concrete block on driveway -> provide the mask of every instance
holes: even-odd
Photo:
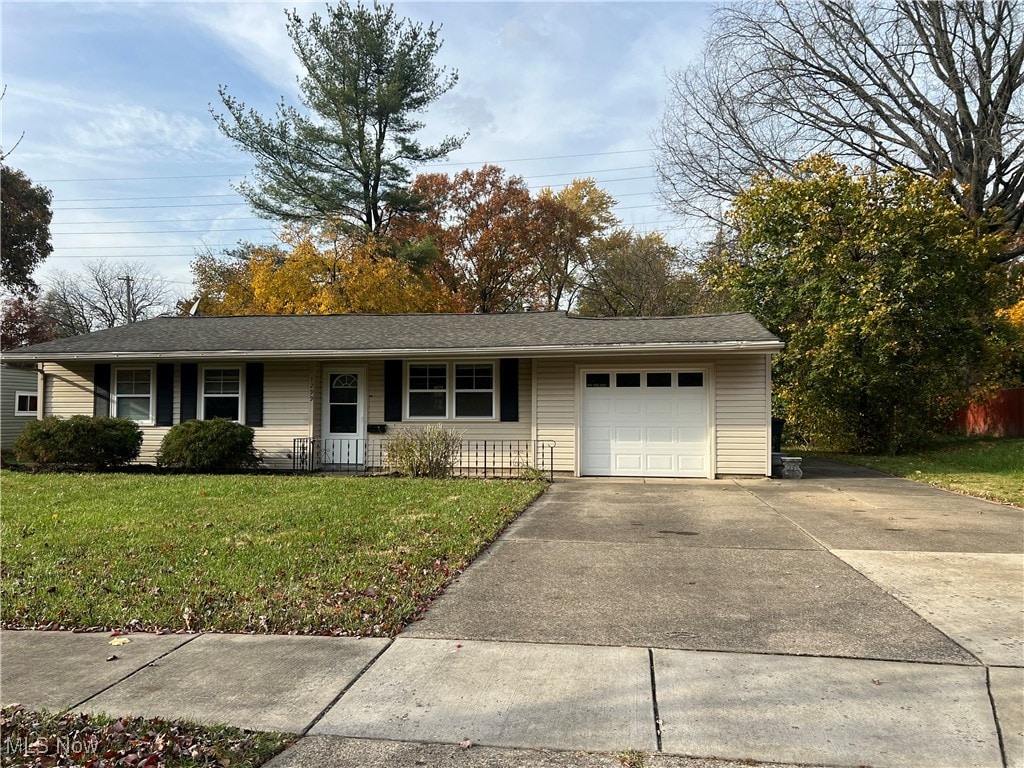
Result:
[[[302,732],[390,641],[386,639],[205,634],[169,656],[87,702],[81,711],[136,716],[190,719],[201,723],[224,724],[252,730],[291,732]]]
[[[654,662],[664,752],[727,758],[882,768],[997,767],[1003,765],[983,667],[973,667],[848,659],[655,650]]]
[[[18,703],[30,708],[62,711],[78,704],[192,639],[195,635],[162,635],[138,633],[124,636],[131,642],[111,647],[111,633],[76,633],[60,631],[5,630],[0,633],[0,689],[3,705]],[[116,659],[107,661],[114,654]]]
[[[317,724],[311,733],[375,739],[456,743],[466,740],[492,746],[608,751],[632,749],[655,751],[656,741],[647,649],[412,639],[399,638]]]

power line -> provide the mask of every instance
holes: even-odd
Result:
[[[100,225],[123,224],[166,223],[186,223],[208,221],[232,221],[265,220],[259,216],[235,217],[213,217],[208,218],[167,219],[147,220],[96,221],[91,222],[87,221],[55,222],[52,226],[64,224],[69,225]]]
[[[114,201],[182,199],[190,199],[231,197],[242,198],[238,193],[219,193],[215,194],[191,194],[137,197],[109,197],[87,198],[61,198],[59,202],[91,202]],[[651,168],[647,165],[580,171],[519,176],[519,178],[526,179],[546,178],[564,176],[588,177],[593,174],[619,172],[633,170],[639,170]]]
[[[79,207],[54,207],[53,211],[63,211],[84,210],[91,211],[114,210],[149,209],[168,208],[181,208],[239,206],[244,205],[243,201],[226,203],[207,203],[185,204],[150,205],[134,206],[109,206],[97,207],[93,206]]]
[[[642,149],[624,150],[526,158],[516,158],[503,160],[469,161],[424,164],[418,167],[450,167],[470,165],[500,165],[505,163],[522,162],[604,156],[627,154],[653,151],[653,147]],[[56,183],[90,181],[136,181],[204,178],[229,178],[238,174],[205,174],[197,175],[134,177],[76,178],[38,180],[38,183]]]
[[[154,230],[142,231],[132,230],[101,232],[56,232],[51,234],[65,236],[97,236],[120,235],[176,234],[209,234],[225,232],[240,232],[271,231],[269,227],[262,227],[258,228],[203,229],[193,230]]]
[[[92,211],[115,210],[131,210],[177,208],[195,208],[237,206],[244,205],[242,201],[227,203],[205,203],[183,204],[137,205],[114,206],[54,207],[53,211],[70,211],[81,210]],[[625,177],[613,179],[600,180],[600,184],[606,184],[627,181],[644,180],[656,178],[652,175]],[[552,185],[529,185],[527,189],[538,189],[547,188]]]
[[[210,248],[231,247],[238,245],[236,241],[235,243],[219,243],[213,244],[201,243],[193,245],[186,244],[178,245],[159,244],[157,245],[116,245],[94,246],[69,246],[60,248],[61,251],[72,250],[85,250],[108,249],[130,250],[137,249],[162,248],[189,248],[206,247]],[[261,243],[259,244],[252,244],[256,247],[276,247],[275,243]]]

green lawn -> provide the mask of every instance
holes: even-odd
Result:
[[[51,625],[56,628],[111,628],[364,635],[392,635],[409,621],[545,487],[542,482],[308,477],[255,475],[219,476],[104,474],[28,474],[5,471],[0,476],[3,509],[0,590],[0,620],[7,627]]]
[[[865,466],[895,475],[933,484],[937,486],[988,499],[1024,506],[1024,438],[946,438],[929,449],[903,456],[868,456],[825,454],[829,457]]]
[[[194,768],[214,766],[236,768],[253,768],[262,765],[293,741],[293,735],[250,732],[228,727],[205,727],[185,722],[137,718],[119,718],[73,713],[57,714],[27,710],[18,704],[0,709],[0,730],[3,734],[3,766],[64,766],[93,765],[99,760],[106,765],[157,765],[169,768]]]

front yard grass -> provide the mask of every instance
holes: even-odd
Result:
[[[6,627],[206,631],[359,635],[396,634],[545,487],[541,482],[245,475],[229,476],[98,474],[30,474],[2,472],[2,552],[0,556],[0,620]]]
[[[1024,506],[1024,438],[982,438],[952,437],[941,440],[927,450],[900,456],[867,456],[831,454],[821,454],[829,457],[983,498]]]
[[[119,718],[70,712],[59,714],[28,710],[19,705],[11,705],[0,710],[0,731],[3,735],[2,766],[44,766],[51,768],[82,765],[131,766],[157,765],[166,768],[194,768],[207,767],[254,768],[262,765],[292,742],[295,736],[276,733],[251,732],[229,727],[196,725],[188,722],[137,718]]]

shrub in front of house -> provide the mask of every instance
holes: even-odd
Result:
[[[392,471],[404,476],[414,477],[447,478],[452,476],[454,463],[462,444],[462,435],[453,431],[437,425],[432,425],[423,429],[407,429],[396,432],[388,441],[386,445],[387,464]]]
[[[254,447],[254,430],[250,427],[224,418],[216,418],[202,421],[192,419],[172,427],[163,438],[157,460],[158,466],[199,473],[237,471],[258,468],[261,462],[261,455]]]
[[[144,435],[135,420],[77,415],[69,418],[50,417],[28,423],[14,443],[14,455],[19,462],[51,469],[81,468],[95,470],[105,470],[124,466],[138,459]]]

